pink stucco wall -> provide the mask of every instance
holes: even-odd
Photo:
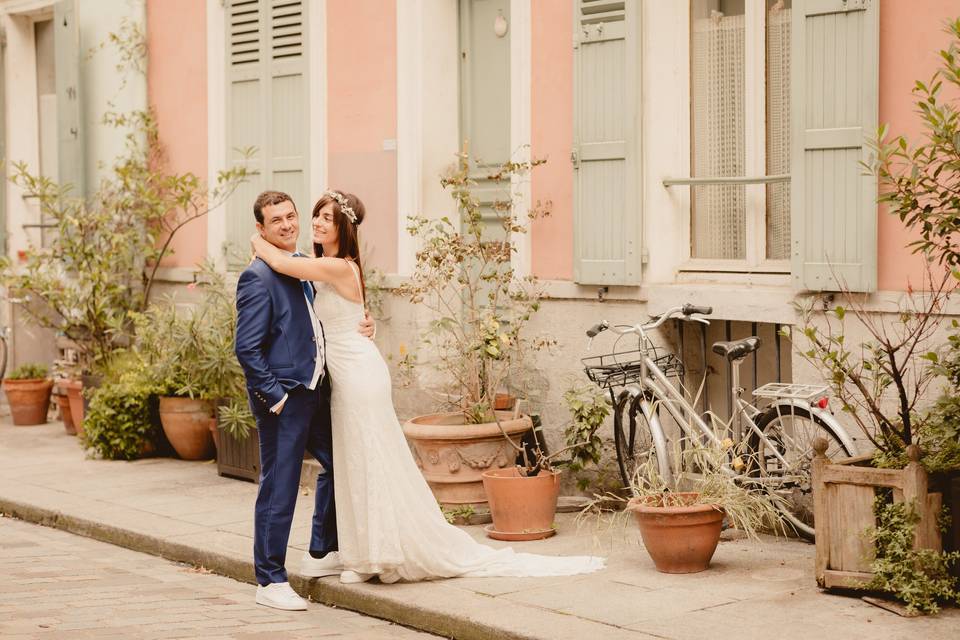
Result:
[[[205,181],[207,174],[207,117],[206,18],[205,3],[194,0],[147,0],[148,99],[156,114],[160,139],[165,153],[167,170],[177,173],[191,172]],[[194,266],[206,257],[207,230],[206,220],[200,219],[189,224],[178,232],[173,242],[174,254],[162,263],[166,266]]]
[[[396,153],[394,149],[383,149],[392,142],[395,148],[397,112],[396,25],[396,3],[382,0],[327,0],[327,82],[329,186],[356,194],[366,205],[366,219],[360,228],[362,248],[368,256],[367,263],[389,272],[396,272],[398,231]]]
[[[955,0],[924,0],[922,10],[918,10],[916,3],[899,0],[882,0],[880,7],[880,35],[879,120],[890,124],[891,135],[905,135],[913,145],[921,141],[921,120],[915,110],[915,99],[911,91],[916,80],[928,80],[938,66],[939,50],[948,46],[949,36],[943,31],[945,22],[960,15],[960,4]],[[880,208],[878,226],[878,287],[882,290],[905,290],[908,282],[915,287],[923,286],[923,264],[921,259],[911,254],[904,246],[913,239],[907,232],[897,217]]]
[[[573,278],[573,169],[569,158],[572,147],[573,97],[573,51],[571,46],[572,12],[569,3],[555,0],[532,0],[531,121],[531,141],[533,158],[547,158],[547,163],[534,171],[531,185],[533,202],[552,202],[552,215],[534,223],[532,231],[532,270],[539,278],[569,280]]]

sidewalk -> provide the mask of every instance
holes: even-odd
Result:
[[[600,554],[608,557],[608,568],[587,576],[527,579],[501,578],[446,580],[426,583],[341,585],[335,578],[307,580],[294,574],[309,535],[312,498],[305,492],[297,509],[288,557],[293,587],[316,600],[444,636],[469,639],[641,639],[648,638],[695,639],[729,635],[744,638],[869,637],[873,639],[923,637],[931,640],[955,638],[960,624],[960,610],[949,610],[934,618],[904,619],[855,599],[821,593],[813,580],[814,546],[799,541],[770,539],[763,544],[735,540],[721,541],[710,571],[684,576],[657,573],[640,545],[633,523],[604,531],[587,526],[579,530],[571,514],[558,515],[558,536],[544,541],[513,543],[518,550],[548,554]],[[218,477],[215,464],[156,458],[129,463],[87,459],[74,438],[65,434],[60,422],[38,427],[13,427],[6,418],[0,424],[0,512],[174,560],[201,565],[217,573],[252,583],[252,522],[255,484]],[[485,539],[481,526],[465,528],[475,537],[495,547],[508,544]]]

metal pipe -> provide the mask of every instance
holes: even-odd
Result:
[[[788,174],[777,174],[779,175],[745,177],[739,176],[698,177],[682,178],[666,178],[662,180],[663,187],[680,186],[725,185],[767,184],[789,182],[792,177]]]

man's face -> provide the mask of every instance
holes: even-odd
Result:
[[[257,223],[257,228],[263,238],[279,248],[292,252],[297,251],[297,242],[299,234],[299,221],[298,214],[294,205],[291,201],[287,200],[277,204],[262,207],[263,223]]]

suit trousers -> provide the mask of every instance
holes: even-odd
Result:
[[[257,582],[262,585],[287,581],[285,559],[294,510],[297,501],[304,451],[309,451],[325,469],[318,475],[309,552],[318,556],[338,549],[337,538],[329,399],[331,389],[326,375],[323,381],[314,392],[300,385],[288,391],[288,398],[280,414],[276,415],[261,407],[254,407],[260,442],[261,475],[255,510],[254,545],[254,562]]]

